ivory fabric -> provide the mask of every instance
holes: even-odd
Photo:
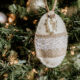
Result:
[[[60,16],[54,13],[54,11],[51,11],[47,13],[42,16],[37,27],[37,29],[35,35],[35,43],[36,55],[39,60],[46,66],[50,68],[53,68],[58,66],[59,65],[60,65],[64,58],[66,54],[67,47],[68,41],[68,37],[65,25],[63,21],[60,17]],[[55,15],[56,16],[53,16],[51,15]],[[49,17],[51,16],[51,18]]]

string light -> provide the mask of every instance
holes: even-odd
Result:
[[[3,75],[6,79],[8,76],[8,74],[6,73]]]
[[[35,20],[34,19],[33,24],[37,24],[37,21],[39,20]]]
[[[65,9],[61,9],[61,12],[65,15],[67,15],[68,9],[68,7],[63,8]]]
[[[22,18],[26,21],[28,20],[28,17],[27,18],[26,16]]]
[[[31,52],[34,57],[36,54],[34,51],[32,52]]]
[[[36,71],[36,69],[31,70],[35,73],[39,73]]]
[[[5,26],[5,28],[8,28],[9,27],[9,23],[6,23]]]
[[[45,69],[44,71],[48,71],[50,69],[46,68]]]
[[[8,21],[10,23],[14,22],[16,18],[15,14],[9,14]]]
[[[74,49],[77,47],[74,46],[72,46],[70,47],[71,51],[70,50],[71,55],[74,55],[75,54]]]

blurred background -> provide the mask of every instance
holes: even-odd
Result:
[[[58,0],[58,2],[55,11],[64,21],[65,22],[68,33],[69,39],[68,44],[67,55],[62,64],[60,65],[56,68],[51,69],[46,67],[36,58],[36,54],[34,46],[34,40],[35,32],[37,27],[36,27],[42,15],[46,13],[47,11],[45,7],[44,6],[45,3],[44,0],[33,0],[30,3],[30,0],[4,0],[0,1],[0,80],[80,80],[80,0]],[[51,10],[54,3],[54,0],[47,0],[50,11]],[[36,5],[32,5],[36,2],[37,1],[37,3]],[[38,4],[41,3],[41,5]]]

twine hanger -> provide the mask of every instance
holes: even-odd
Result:
[[[47,12],[48,11],[49,12],[50,11],[49,8],[47,1],[48,0],[44,0]],[[57,0],[55,0],[54,5],[53,3],[53,7],[51,11],[54,11],[56,7],[57,3]]]
[[[56,22],[52,22],[54,21],[52,20],[55,16],[55,14],[51,15],[50,15],[47,13],[46,26],[46,32],[50,33],[51,35],[54,31],[55,29],[56,31]],[[44,0],[46,8],[47,11],[50,12],[49,7],[47,3],[47,0]],[[54,3],[53,7],[51,11],[54,11],[56,7],[57,1],[58,0],[55,0]],[[50,19],[50,24],[55,25],[53,26],[49,26],[48,23],[48,19]]]
[[[55,0],[52,10],[53,12],[55,9],[57,4],[57,0]]]
[[[55,21],[54,23],[52,19],[53,18],[55,17],[55,14],[51,15],[48,15],[48,13],[47,14],[46,27],[46,31],[50,33],[53,33],[56,28],[55,24],[56,25]],[[45,7],[47,11],[50,12],[49,7],[47,1],[48,0],[43,0],[45,4]],[[55,0],[53,6],[52,10],[50,11],[54,11],[56,7],[57,1],[58,0]],[[48,23],[48,17],[50,20],[50,24],[55,25],[53,26],[49,26]],[[28,0],[27,6],[28,4],[28,7],[31,3],[31,0]]]

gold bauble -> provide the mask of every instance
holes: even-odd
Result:
[[[7,17],[4,13],[0,12],[0,23],[5,23],[7,21]]]

